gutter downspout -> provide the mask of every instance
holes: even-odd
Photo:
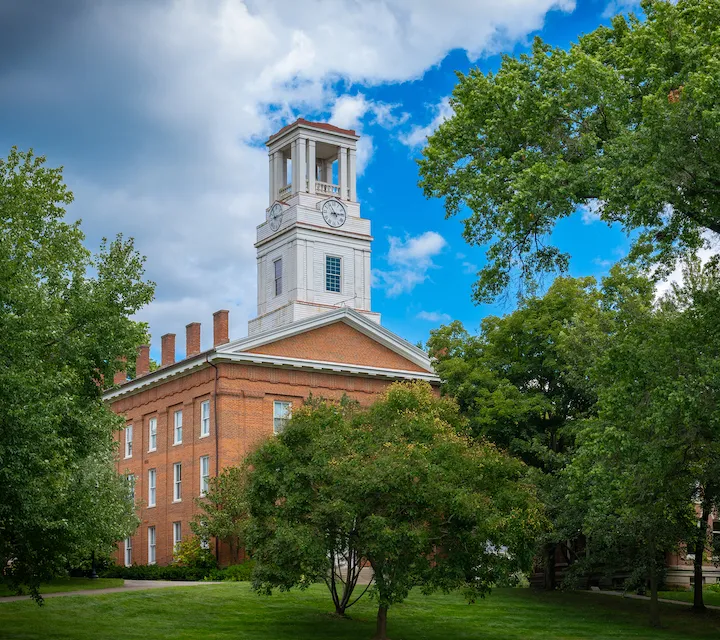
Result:
[[[219,470],[220,466],[219,461],[219,441],[218,424],[217,401],[218,373],[218,367],[209,360],[209,353],[206,357],[206,362],[215,369],[214,379],[213,402],[213,414],[215,443],[215,457],[216,461],[215,470],[215,477],[219,477]],[[216,561],[219,566],[219,541],[216,535],[215,537],[215,551]]]

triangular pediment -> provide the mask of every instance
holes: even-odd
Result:
[[[352,309],[340,309],[270,331],[224,345],[219,351],[237,354],[241,353],[256,354],[316,362],[340,363],[387,370],[414,371],[425,374],[434,372],[426,353]]]

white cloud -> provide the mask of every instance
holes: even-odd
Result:
[[[400,141],[407,146],[412,147],[418,147],[424,145],[428,136],[432,134],[443,122],[452,116],[454,112],[449,102],[449,98],[445,97],[437,104],[433,106],[433,118],[427,125],[423,126],[416,125],[411,128],[410,131],[399,136]]]
[[[464,261],[462,264],[463,268],[463,272],[466,274],[473,274],[477,273],[478,269],[477,265],[468,261]]]
[[[390,248],[386,259],[391,268],[386,271],[378,269],[373,270],[374,286],[385,289],[388,297],[395,297],[403,293],[408,293],[427,280],[429,270],[436,267],[433,261],[433,257],[441,253],[447,244],[444,238],[439,233],[428,231],[418,236],[409,236],[404,239],[392,236],[388,237]]]
[[[230,308],[233,337],[242,333],[255,308],[254,232],[267,204],[267,161],[262,143],[267,136],[292,118],[330,113],[336,121],[359,126],[368,121],[390,128],[401,126],[407,116],[395,105],[373,102],[364,95],[338,96],[338,86],[371,86],[417,79],[454,49],[465,49],[471,59],[508,48],[542,26],[548,10],[574,10],[574,0],[449,0],[441,4],[433,0],[210,0],[171,0],[160,2],[128,0],[124,2],[90,3],[81,16],[73,14],[71,26],[36,44],[21,73],[0,70],[0,89],[23,105],[28,100],[54,114],[76,113],[79,120],[104,121],[100,130],[117,132],[112,144],[91,146],[82,124],[75,130],[58,125],[54,130],[66,137],[68,147],[83,147],[65,163],[67,180],[77,195],[70,213],[82,218],[91,243],[120,231],[135,236],[138,249],[148,256],[148,275],[157,282],[156,301],[139,315],[150,322],[155,344],[163,332],[179,333],[187,322],[200,319],[208,329],[211,310]],[[394,239],[388,259],[393,267],[384,282],[390,296],[408,290],[426,279],[432,256],[445,245],[441,237],[431,232],[415,239]],[[360,169],[370,161],[374,141],[365,135],[357,156]],[[406,144],[420,144],[430,126],[412,128],[403,138]],[[449,113],[447,99],[438,105],[433,122]]]
[[[706,263],[711,257],[720,253],[720,235],[714,233],[709,230],[703,233],[704,245],[698,252],[698,256],[702,263]],[[659,298],[669,292],[673,283],[678,283],[682,282],[683,276],[682,272],[683,268],[682,262],[678,261],[672,273],[665,279],[657,284],[656,289],[656,297]]]
[[[640,10],[641,6],[640,0],[611,0],[606,6],[602,14],[602,18],[609,18],[617,14],[622,13],[634,12],[636,13]]]
[[[589,225],[601,220],[601,213],[603,204],[603,201],[595,199],[591,199],[585,204],[577,208],[581,213],[583,224]]]
[[[429,322],[438,323],[446,323],[451,320],[451,316],[445,313],[435,312],[437,311],[430,312],[424,311],[420,311],[416,316],[417,319],[424,320]]]

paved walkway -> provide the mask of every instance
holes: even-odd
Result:
[[[649,601],[651,597],[641,595],[621,592],[617,591],[599,590],[591,590],[590,593],[598,593],[602,595],[607,595]],[[664,598],[658,598],[658,602],[680,605],[692,606],[693,602],[689,602]],[[712,605],[705,605],[707,609],[720,611],[720,606]]]
[[[43,599],[48,598],[70,596],[89,596],[93,595],[126,592],[160,588],[217,584],[222,584],[219,582],[203,581],[173,581],[151,580],[125,580],[124,586],[99,589],[92,589],[42,594]],[[0,603],[31,599],[31,596],[25,595],[16,596],[0,597]]]

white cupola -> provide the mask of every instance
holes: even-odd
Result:
[[[269,202],[264,222],[257,227],[257,252],[258,316],[249,322],[250,336],[342,307],[351,307],[379,324],[380,316],[371,311],[370,220],[361,219],[356,187],[356,145],[359,138],[354,131],[299,119],[273,135],[267,142],[269,158]]]

